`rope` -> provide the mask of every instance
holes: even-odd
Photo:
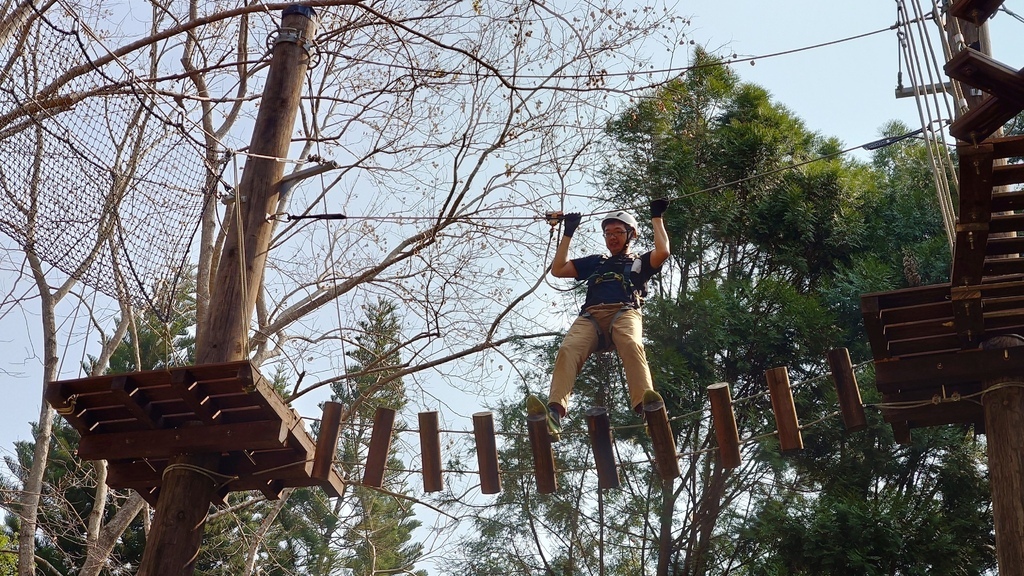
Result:
[[[249,329],[248,312],[246,305],[249,293],[249,284],[247,276],[244,225],[241,210],[243,200],[239,186],[237,155],[232,155],[234,172],[234,210],[238,248],[238,259],[239,279],[242,292],[242,296],[238,302],[240,309],[240,321],[241,345],[244,356],[248,358],[250,354],[248,333]]]
[[[166,466],[161,475],[162,481],[166,479],[167,474],[175,470],[185,470],[197,473],[209,479],[214,484],[215,489],[219,489],[240,477],[234,476],[226,475],[194,465],[186,463],[176,463]]]
[[[933,145],[946,142],[945,127],[953,116],[948,99],[940,95],[940,90],[932,87],[942,86],[945,77],[938,72],[941,68],[937,60],[929,32],[925,23],[927,19],[918,0],[913,3],[914,19],[906,18],[908,9],[905,0],[898,0],[898,13],[903,24],[898,36],[917,105],[919,119],[926,138],[926,146],[948,245],[951,254],[954,248],[956,215],[952,199],[958,186],[954,164],[947,147]],[[933,3],[933,21],[940,22]],[[944,106],[948,111],[944,117],[940,109]],[[955,182],[950,184],[950,174]]]

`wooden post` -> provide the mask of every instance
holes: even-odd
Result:
[[[767,370],[765,374],[768,385],[773,410],[777,425],[781,453],[786,454],[804,449],[797,415],[790,385],[787,368],[783,366]]]
[[[864,429],[867,425],[861,397],[847,348],[838,348],[830,351],[827,356],[833,381],[837,391],[838,400],[844,426],[847,432],[855,432]]]
[[[380,488],[383,483],[386,464],[389,457],[396,411],[390,408],[378,407],[374,416],[374,422],[362,484],[370,486]]]
[[[418,416],[424,491],[429,493],[443,490],[442,465],[439,434],[438,411],[421,412]]]
[[[325,482],[327,482],[337,449],[337,444],[340,434],[340,424],[342,407],[340,403],[327,401],[323,406],[319,432],[311,474],[312,478]]]
[[[248,150],[255,155],[247,160],[239,189],[242,199],[233,209],[241,211],[245,251],[240,251],[239,232],[234,226],[234,218],[227,218],[229,228],[216,273],[207,315],[198,326],[196,348],[197,364],[205,364],[241,360],[249,353],[243,347],[261,284],[271,231],[266,214],[276,212],[277,188],[285,167],[274,158],[287,156],[309,57],[304,43],[312,41],[316,33],[315,11],[308,7],[293,5],[283,10],[281,28],[274,46],[263,95]],[[217,489],[203,470],[218,471],[218,454],[183,455],[173,463],[182,465],[164,476],[151,530],[137,576],[191,576],[201,543],[208,509]],[[248,284],[243,286],[241,280],[243,266]]]
[[[493,419],[492,412],[481,412],[473,414],[474,438],[475,436],[482,494],[495,494],[501,492],[501,486]]]
[[[999,576],[1024,576],[1024,461],[1021,457],[1021,451],[1024,444],[1024,389],[1021,384],[1024,375],[1008,375],[1004,377],[984,382],[985,392],[982,397],[987,443],[990,488],[992,497],[998,570]],[[990,339],[981,346],[986,349],[999,349],[1024,345],[1020,337],[1004,336]]]
[[[708,386],[714,428],[719,449],[719,457],[721,465],[725,468],[737,468],[741,463],[738,429],[736,421],[728,383],[722,382]]]
[[[610,421],[607,408],[602,406],[592,407],[586,411],[588,430],[594,454],[599,482],[599,489],[618,488],[621,484],[615,459]]]
[[[551,494],[557,490],[557,484],[555,474],[554,458],[551,439],[547,426],[547,414],[527,414],[528,434],[532,450],[537,491],[541,494]]]

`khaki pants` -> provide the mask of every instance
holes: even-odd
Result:
[[[612,343],[623,363],[631,402],[630,406],[634,408],[642,403],[644,392],[653,388],[651,377],[642,340],[642,316],[638,310],[628,308],[615,318],[623,308],[620,304],[592,306],[586,310],[597,322],[605,336],[606,345],[610,334]],[[592,321],[582,316],[574,320],[557,353],[549,393],[549,403],[559,404],[566,409],[577,377],[588,357],[599,349],[599,336]]]

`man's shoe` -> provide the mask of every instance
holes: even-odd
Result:
[[[527,400],[527,412],[531,415],[546,415],[547,428],[552,442],[556,442],[560,440],[561,428],[561,414],[554,408],[546,405],[538,398],[534,395],[530,395]]]
[[[643,405],[645,409],[648,406],[659,402],[664,403],[662,396],[657,392],[652,389],[644,392],[643,399]]]
[[[662,405],[659,408],[664,406],[664,402],[663,398],[659,393],[652,389],[644,392],[642,403],[640,407],[641,418],[643,419],[645,433],[649,436],[651,435],[649,425],[647,418],[647,408],[659,403]]]

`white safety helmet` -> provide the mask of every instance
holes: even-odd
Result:
[[[627,227],[627,241],[636,237],[638,229],[638,222],[632,215],[624,211],[618,211],[603,219],[601,225],[602,230],[611,222],[619,222],[623,224]]]

